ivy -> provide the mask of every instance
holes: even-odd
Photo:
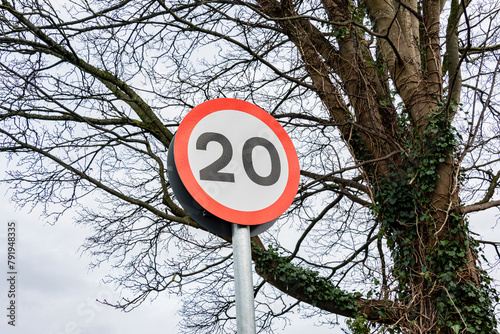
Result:
[[[255,261],[256,271],[260,273],[265,273],[272,276],[275,280],[283,284],[287,290],[295,291],[297,294],[301,295],[303,300],[314,306],[321,302],[332,302],[342,310],[349,310],[356,314],[358,311],[357,301],[362,295],[358,293],[352,293],[346,292],[334,285],[329,279],[319,276],[318,272],[292,264],[289,257],[280,255],[277,249],[269,246],[267,250],[257,247],[253,250],[259,261]]]
[[[493,301],[499,301],[496,292],[489,287],[490,280],[485,272],[481,271],[479,284],[475,283],[468,270],[467,246],[473,254],[477,253],[477,245],[470,237],[467,223],[456,208],[452,208],[446,222],[437,222],[429,196],[435,188],[441,164],[453,157],[459,135],[446,118],[449,113],[445,112],[443,102],[429,118],[427,126],[423,133],[405,138],[407,147],[402,156],[403,166],[393,167],[389,175],[382,180],[378,180],[374,205],[372,210],[380,224],[380,237],[385,237],[394,262],[392,273],[399,283],[399,296],[400,300],[414,306],[414,292],[417,282],[429,294],[419,297],[434,300],[437,316],[436,325],[440,328],[448,328],[455,333],[496,333],[496,321],[493,311]],[[403,120],[400,126],[401,132],[408,128],[408,122]],[[411,328],[414,324],[409,321],[401,327]],[[447,224],[445,229],[437,231],[436,226],[443,226]],[[416,316],[409,314],[408,319]]]
[[[367,320],[366,315],[362,314],[361,314],[356,317],[355,318],[346,320],[346,323],[348,327],[352,334],[369,334],[370,332],[370,324]]]

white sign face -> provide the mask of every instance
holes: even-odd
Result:
[[[274,134],[264,122],[244,112],[233,110],[225,110],[213,113],[202,119],[194,128],[191,134],[188,145],[188,159],[195,178],[205,192],[217,202],[232,209],[242,211],[255,211],[264,209],[276,202],[284,191],[288,180],[288,163],[285,151],[276,134]]]
[[[299,179],[299,170],[298,161],[294,147],[285,131],[274,118],[258,107],[245,101],[230,99],[218,99],[206,102],[193,109],[182,122],[176,135],[174,153],[179,175],[188,192],[209,212],[227,221],[247,225],[263,224],[279,217],[290,205],[297,191]]]

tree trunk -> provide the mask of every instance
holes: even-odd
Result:
[[[347,4],[341,1],[326,0],[322,2],[333,29],[338,35],[338,49],[334,48],[310,22],[300,17],[291,2],[268,0],[260,0],[261,8],[271,17],[295,19],[276,21],[298,48],[315,90],[337,124],[355,159],[363,161],[391,156],[376,163],[362,165],[364,173],[375,194],[374,212],[381,227],[380,237],[385,237],[394,262],[393,275],[398,282],[397,302],[391,307],[386,303],[371,304],[372,313],[363,308],[368,320],[396,324],[412,333],[457,333],[466,330],[486,333],[484,325],[490,315],[483,305],[489,295],[477,266],[477,254],[473,240],[470,236],[458,196],[459,184],[459,168],[454,155],[457,135],[450,125],[456,104],[443,102],[443,88],[439,34],[441,6],[440,1],[425,1],[422,6],[423,15],[419,17],[416,1],[391,2],[372,0],[365,1],[366,7],[374,25],[381,57],[387,66],[388,73],[379,73],[374,60],[359,37],[360,31],[353,25],[335,25],[335,22],[345,22],[355,19]],[[385,75],[390,75],[409,115],[409,125],[402,122],[390,100],[390,91]],[[345,104],[337,87],[332,81],[332,72],[340,77],[350,102],[350,107]],[[286,290],[282,283],[273,281],[273,275],[263,269],[261,274],[281,290]],[[352,310],[344,310],[341,314],[353,316]],[[297,299],[308,300],[306,296],[299,293]],[[391,155],[399,150],[403,153]]]

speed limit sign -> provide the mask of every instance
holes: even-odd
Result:
[[[211,100],[201,104],[188,113],[181,123],[175,136],[174,154],[176,167],[181,181],[189,193],[202,207],[215,216],[232,223],[244,225],[259,225],[275,220],[290,206],[298,189],[300,173],[296,151],[287,133],[274,118],[258,106],[242,100],[224,98]]]

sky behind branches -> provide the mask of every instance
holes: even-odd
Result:
[[[96,299],[118,300],[119,292],[112,287],[101,282],[110,269],[105,267],[91,271],[87,269],[90,259],[87,254],[82,255],[79,249],[89,232],[80,226],[75,226],[69,214],[65,216],[54,225],[44,223],[40,210],[36,209],[30,213],[28,208],[16,209],[6,193],[8,188],[5,183],[0,183],[0,229],[0,257],[3,277],[0,284],[0,300],[2,312],[0,327],[0,333],[7,334],[97,334],[110,334],[165,333],[172,334],[181,333],[178,327],[180,317],[177,313],[181,308],[181,296],[162,294],[153,302],[146,301],[138,308],[127,314],[96,302]],[[7,297],[8,283],[6,279],[7,246],[6,235],[8,221],[15,221],[17,228],[17,262],[18,274],[16,327],[7,325],[6,308],[9,301]],[[287,333],[332,334],[343,333],[339,326],[332,330],[326,326],[318,327],[312,320],[297,319],[279,333]]]
[[[96,302],[96,299],[114,301],[120,298],[119,292],[111,285],[106,285],[102,281],[111,268],[104,267],[89,271],[87,267],[91,259],[87,254],[81,255],[80,248],[89,232],[83,227],[74,224],[70,214],[66,214],[54,225],[46,224],[38,207],[30,213],[28,208],[18,208],[10,201],[7,184],[0,182],[0,260],[3,276],[0,285],[0,304],[3,311],[0,333],[13,334],[17,333],[44,334],[109,334],[164,333],[173,334],[182,333],[177,326],[181,318],[177,313],[182,307],[181,297],[173,295],[160,294],[154,302],[147,301],[128,314]],[[16,221],[17,237],[16,264],[18,271],[16,327],[9,326],[6,309],[9,301],[7,294],[7,244],[6,235],[8,221]],[[476,214],[471,217],[472,231],[479,233],[482,239],[492,241],[500,241],[500,230],[497,226],[498,214],[493,210]],[[332,329],[327,326],[317,326],[317,321],[299,318],[294,319],[292,315],[292,324],[275,332],[279,333],[338,334],[343,333],[344,320],[340,320],[341,325]],[[492,247],[487,247],[486,258],[494,260],[493,265],[499,261]],[[500,271],[498,268],[493,274],[497,288],[500,284]],[[6,162],[2,156],[0,175],[4,177]],[[490,268],[483,262],[483,269]],[[281,238],[286,233],[280,233]]]
[[[105,299],[113,301],[120,297],[114,287],[103,284],[102,280],[107,273],[106,268],[91,271],[87,269],[89,258],[80,255],[79,248],[88,232],[82,228],[74,225],[71,219],[65,217],[54,225],[44,224],[37,210],[31,213],[21,210],[14,211],[14,206],[5,195],[5,187],[1,186],[1,207],[2,214],[1,223],[2,228],[0,257],[2,261],[3,276],[6,277],[6,225],[8,221],[15,221],[17,226],[17,254],[16,265],[18,270],[17,303],[17,319],[15,328],[7,325],[6,308],[8,302],[7,293],[7,282],[5,278],[1,280],[0,292],[3,313],[0,333],[81,334],[91,333],[114,334],[153,333],[177,333],[172,330],[179,320],[176,312],[180,307],[180,299],[175,296],[160,295],[155,303],[145,303],[133,313],[125,313],[99,303],[95,299]]]

